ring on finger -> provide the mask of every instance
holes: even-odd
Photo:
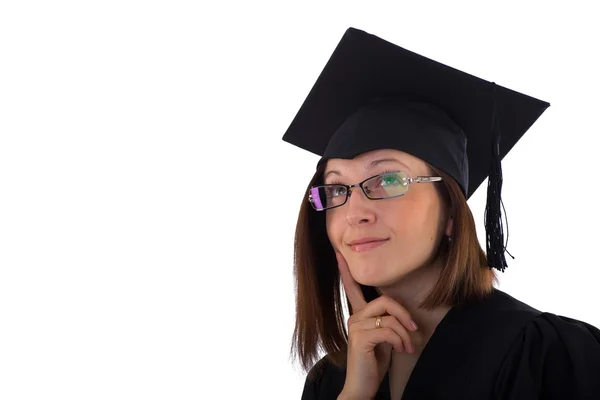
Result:
[[[381,320],[382,322],[382,318],[381,316],[377,316],[375,323],[376,328],[380,328],[382,327]]]

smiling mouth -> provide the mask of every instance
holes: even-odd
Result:
[[[378,240],[368,241],[360,243],[351,244],[350,246],[353,251],[358,252],[367,252],[379,247],[385,244],[390,239],[385,239],[381,240]]]

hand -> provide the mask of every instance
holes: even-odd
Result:
[[[341,398],[354,398],[361,399],[374,398],[389,367],[392,351],[414,353],[414,349],[408,331],[416,331],[417,327],[408,311],[397,302],[388,296],[383,295],[367,304],[359,285],[352,277],[344,257],[336,250],[336,256],[343,285],[351,305],[353,313],[348,320],[348,334],[349,334],[346,378]],[[381,328],[376,328],[376,320],[377,316],[381,316]]]

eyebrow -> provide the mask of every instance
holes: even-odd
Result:
[[[368,170],[382,164],[392,162],[400,164],[411,172],[412,172],[409,166],[394,158],[384,158],[382,159],[378,159],[373,161],[365,166],[365,170]],[[330,170],[325,174],[323,179],[326,180],[329,175],[334,174],[341,176],[341,173],[337,170]]]

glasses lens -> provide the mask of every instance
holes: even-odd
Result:
[[[327,208],[338,206],[345,202],[347,189],[345,186],[337,185],[326,185],[324,186],[318,186],[310,189],[310,193],[313,207],[317,210],[323,210]]]
[[[406,193],[408,189],[408,176],[403,172],[394,172],[390,173],[384,173],[372,178],[364,183],[363,187],[364,187],[368,197],[372,199],[382,199],[402,195]]]

